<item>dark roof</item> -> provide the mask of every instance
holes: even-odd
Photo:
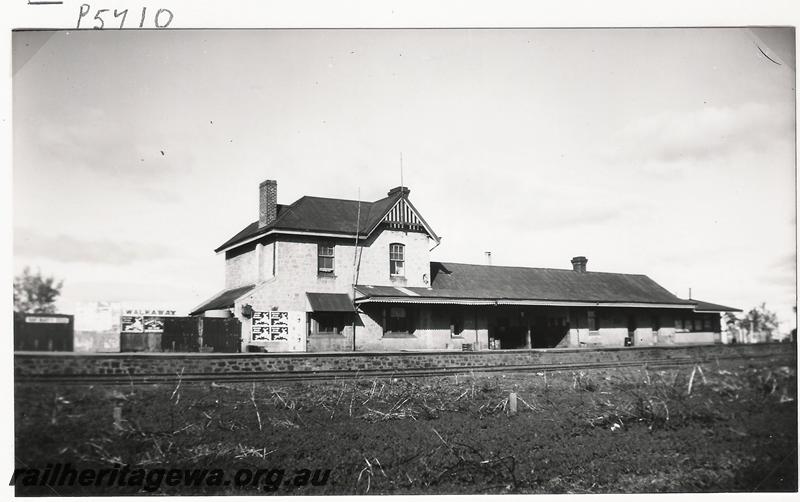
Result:
[[[678,298],[645,275],[596,272],[576,272],[570,269],[530,268],[431,262],[431,288],[403,288],[421,297],[439,298],[488,299],[584,302],[636,303],[689,305],[691,302]],[[396,288],[376,286],[371,287],[359,286],[357,291],[369,297],[392,296],[411,296]]]
[[[195,315],[210,310],[223,309],[233,307],[235,300],[255,288],[255,284],[222,291],[193,310],[189,315]]]
[[[306,293],[313,312],[355,312],[352,300],[347,294],[339,293]]]
[[[695,299],[685,300],[687,301],[696,304],[694,311],[721,312],[742,312],[741,309],[734,308]]]
[[[379,223],[382,218],[397,201],[407,195],[409,191],[396,191],[391,195],[373,202],[360,201],[360,219],[359,216],[359,201],[351,200],[304,196],[288,206],[278,205],[277,216],[272,224],[259,228],[258,221],[251,223],[220,246],[214,252],[218,252],[230,246],[272,230],[283,230],[330,233],[348,235],[353,235],[357,220],[360,221],[359,234],[364,236]]]

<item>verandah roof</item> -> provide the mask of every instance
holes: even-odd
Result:
[[[248,285],[242,287],[225,290],[218,293],[208,300],[204,302],[193,310],[189,315],[196,315],[209,310],[218,310],[233,307],[235,300],[249,292],[256,287],[253,285]]]
[[[645,275],[597,272],[578,272],[568,269],[530,268],[431,262],[431,284],[430,288],[358,285],[356,303],[379,302],[486,305],[602,306],[694,309],[696,302],[679,298]]]

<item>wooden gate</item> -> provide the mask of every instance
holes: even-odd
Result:
[[[219,352],[236,353],[241,352],[241,322],[235,318],[219,318],[203,317],[201,327],[201,340],[204,345],[212,347],[214,352]]]
[[[187,317],[169,317],[164,319],[164,329],[161,339],[161,350],[169,352],[198,352],[202,351],[236,353],[241,352],[241,322],[235,318]]]

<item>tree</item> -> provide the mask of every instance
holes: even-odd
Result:
[[[58,281],[53,277],[44,277],[40,270],[33,274],[29,267],[25,267],[21,275],[14,278],[14,308],[16,312],[27,313],[55,313],[55,301],[60,294],[63,286],[63,281]]]
[[[772,337],[773,333],[777,331],[779,323],[777,318],[777,314],[767,309],[764,302],[761,305],[750,310],[740,322],[741,328],[747,331],[751,335],[754,333],[765,333],[765,341],[770,341]]]

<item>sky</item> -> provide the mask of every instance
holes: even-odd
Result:
[[[412,202],[443,240],[432,253],[433,260],[482,264],[488,250],[495,265],[569,268],[572,256],[588,256],[588,270],[646,274],[673,293],[748,310],[764,302],[781,317],[783,332],[795,327],[792,309],[796,301],[795,41],[792,29],[610,29],[226,30],[14,32],[12,37],[13,151],[13,254],[15,274],[27,266],[65,280],[59,310],[72,313],[76,302],[105,301],[158,304],[187,311],[224,288],[224,258],[212,250],[258,217],[258,184],[265,179],[278,180],[278,203],[289,204],[304,195],[377,201],[400,182],[400,158]]]

